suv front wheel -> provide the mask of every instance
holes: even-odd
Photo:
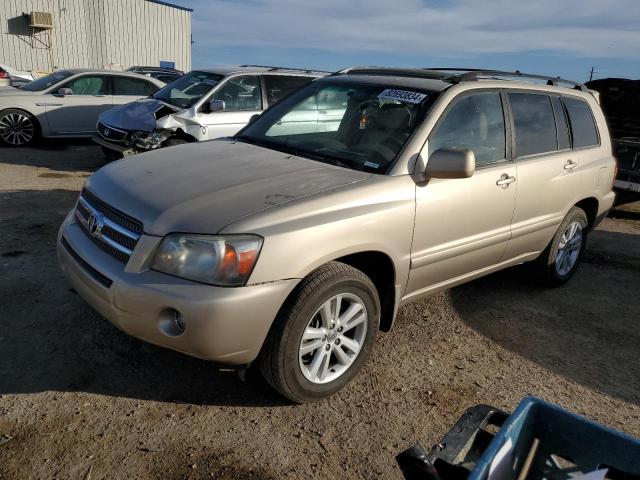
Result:
[[[333,394],[345,386],[359,371],[370,353],[378,331],[380,316],[380,304],[377,291],[371,280],[362,272],[344,263],[332,262],[317,269],[302,281],[282,308],[272,327],[258,360],[259,369],[268,383],[284,396],[293,401],[301,403],[318,400]]]
[[[572,207],[561,224],[551,242],[536,261],[536,268],[542,281],[549,286],[558,286],[568,281],[575,272],[583,255],[586,245],[588,229],[588,220],[584,211],[578,207]]]

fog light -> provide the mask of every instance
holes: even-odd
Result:
[[[186,323],[182,314],[178,311],[172,308],[168,308],[160,312],[158,322],[158,326],[161,332],[168,336],[175,337],[182,335],[186,329]]]

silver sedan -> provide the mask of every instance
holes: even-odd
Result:
[[[153,78],[133,73],[112,71],[84,70],[61,70],[17,88],[13,87],[0,87],[0,142],[10,146],[22,146],[30,144],[39,137],[89,137],[95,134],[98,116],[104,111],[114,106],[128,103],[153,94],[165,84]]]

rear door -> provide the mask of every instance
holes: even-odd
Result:
[[[560,97],[537,92],[513,91],[507,93],[513,124],[515,139],[514,151],[516,158],[518,182],[518,193],[512,225],[512,237],[506,254],[510,258],[543,250],[551,239],[569,209],[577,200],[581,181],[580,162],[571,148],[570,131],[566,112]]]
[[[54,135],[81,136],[95,133],[98,116],[113,105],[109,76],[96,74],[86,74],[72,79],[63,85],[56,88],[55,92],[45,94],[46,116],[50,131]],[[71,90],[72,94],[62,96],[56,92],[61,88],[67,88]]]
[[[234,135],[249,122],[252,116],[261,112],[263,108],[263,103],[261,83],[259,75],[243,75],[230,78],[216,90],[212,96],[205,104],[213,100],[224,100],[225,107],[224,111],[210,113],[198,112],[198,117],[203,124],[202,131],[204,139],[212,139]]]
[[[159,89],[155,85],[148,81],[141,79],[124,76],[112,76],[113,88],[113,105],[119,105],[126,104],[149,96]]]

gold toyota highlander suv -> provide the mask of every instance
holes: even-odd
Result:
[[[91,177],[59,231],[58,259],[72,286],[92,307],[129,335],[206,360],[245,366],[255,361],[267,381],[283,395],[297,402],[317,400],[338,391],[356,375],[371,352],[378,331],[391,329],[399,305],[516,264],[532,262],[541,279],[550,285],[560,285],[574,275],[590,232],[612,207],[616,165],[606,124],[596,97],[582,85],[560,79],[495,71],[371,68],[352,68],[311,82],[256,118],[234,137],[164,149],[109,164]]]

